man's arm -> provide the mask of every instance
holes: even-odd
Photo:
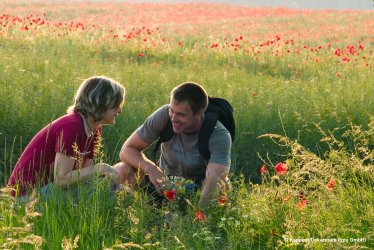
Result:
[[[137,132],[134,132],[126,141],[122,147],[120,153],[120,157],[121,161],[126,163],[132,167],[137,171],[138,169],[144,173],[148,175],[151,182],[155,187],[158,193],[162,196],[162,190],[165,184],[166,179],[164,174],[160,168],[156,164],[146,157],[146,155],[142,152],[147,148],[148,148],[150,144],[141,139]]]
[[[81,169],[72,170],[75,164],[75,160],[68,156],[62,153],[58,152],[55,159],[54,166],[54,182],[57,186],[64,187],[79,181],[85,181],[92,178],[95,174],[99,174],[107,176],[112,179],[114,183],[118,184],[119,179],[119,175],[118,171],[113,168],[109,165],[105,163],[99,163],[93,166],[93,160],[89,159],[85,161]]]
[[[219,194],[220,190],[221,184],[228,185],[228,178],[229,168],[226,166],[220,164],[214,163],[209,163],[207,166],[206,174],[206,178],[203,182],[202,193],[201,197],[199,201],[199,206],[203,208],[207,206],[210,202],[213,199]]]

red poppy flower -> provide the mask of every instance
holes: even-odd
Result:
[[[336,77],[340,77],[342,74],[339,72],[337,72],[336,75]]]
[[[274,169],[278,174],[282,175],[286,174],[288,168],[287,164],[286,164],[282,162],[281,162],[277,164]]]
[[[288,195],[283,198],[283,202],[287,202],[291,199],[291,195]]]
[[[266,164],[265,164],[261,167],[260,172],[261,174],[264,173],[268,172],[266,166]]]
[[[335,186],[336,185],[336,181],[334,179],[330,179],[327,184],[326,187],[328,190],[332,190]]]
[[[302,198],[301,200],[297,205],[300,209],[304,209],[307,205],[307,199],[306,198]]]
[[[165,190],[164,193],[165,197],[170,201],[173,201],[176,197],[177,191],[174,189],[170,189],[172,190]]]
[[[195,215],[194,221],[198,220],[202,225],[204,223],[206,219],[205,214],[201,211],[197,211],[196,210]]]
[[[339,55],[340,57],[342,53],[341,49],[337,48],[339,49],[336,49],[334,54],[339,57]]]
[[[138,53],[137,56],[139,57],[143,57],[145,55],[142,53]]]
[[[217,205],[224,206],[228,204],[228,197],[224,195],[221,195],[218,199],[217,203],[219,204]]]

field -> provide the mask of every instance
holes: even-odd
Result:
[[[80,201],[61,204],[57,200],[43,201],[36,198],[24,206],[16,205],[3,189],[0,202],[0,248],[85,249],[184,249],[369,249],[373,247],[374,119],[374,11],[295,10],[280,8],[254,8],[218,4],[104,3],[79,3],[0,1],[0,186],[5,187],[15,162],[29,141],[44,125],[65,113],[79,84],[91,75],[106,75],[122,83],[126,88],[126,101],[123,112],[112,127],[105,127],[101,160],[114,164],[119,161],[118,154],[125,139],[159,106],[168,102],[171,89],[182,82],[193,81],[202,84],[210,95],[224,97],[233,104],[237,132],[232,152],[231,174],[234,190],[202,212],[191,198],[182,212],[173,202],[160,209],[148,204],[148,198],[142,191],[129,194],[123,191],[114,198],[107,195],[107,188],[98,188],[94,196]],[[285,172],[274,167],[282,162],[289,167]]]

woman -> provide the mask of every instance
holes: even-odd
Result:
[[[115,122],[115,117],[122,111],[122,107],[124,103],[125,89],[121,84],[109,78],[94,76],[84,81],[76,92],[74,104],[67,109],[67,114],[55,120],[46,126],[39,132],[35,135],[18,160],[8,182],[8,186],[15,188],[12,195],[20,197],[25,196],[31,191],[36,188],[42,188],[38,191],[45,189],[49,183],[53,183],[57,186],[62,188],[92,179],[95,175],[107,176],[117,185],[125,181],[126,177],[125,170],[119,165],[113,167],[105,163],[94,164],[93,160],[95,152],[95,147],[99,142],[102,132],[102,125],[113,125]]]

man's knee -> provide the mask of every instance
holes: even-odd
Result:
[[[113,166],[118,172],[119,170],[120,178],[120,183],[123,184],[127,184],[131,186],[135,185],[136,184],[138,179],[139,179],[139,174],[136,170],[126,163],[122,162],[120,162]]]

